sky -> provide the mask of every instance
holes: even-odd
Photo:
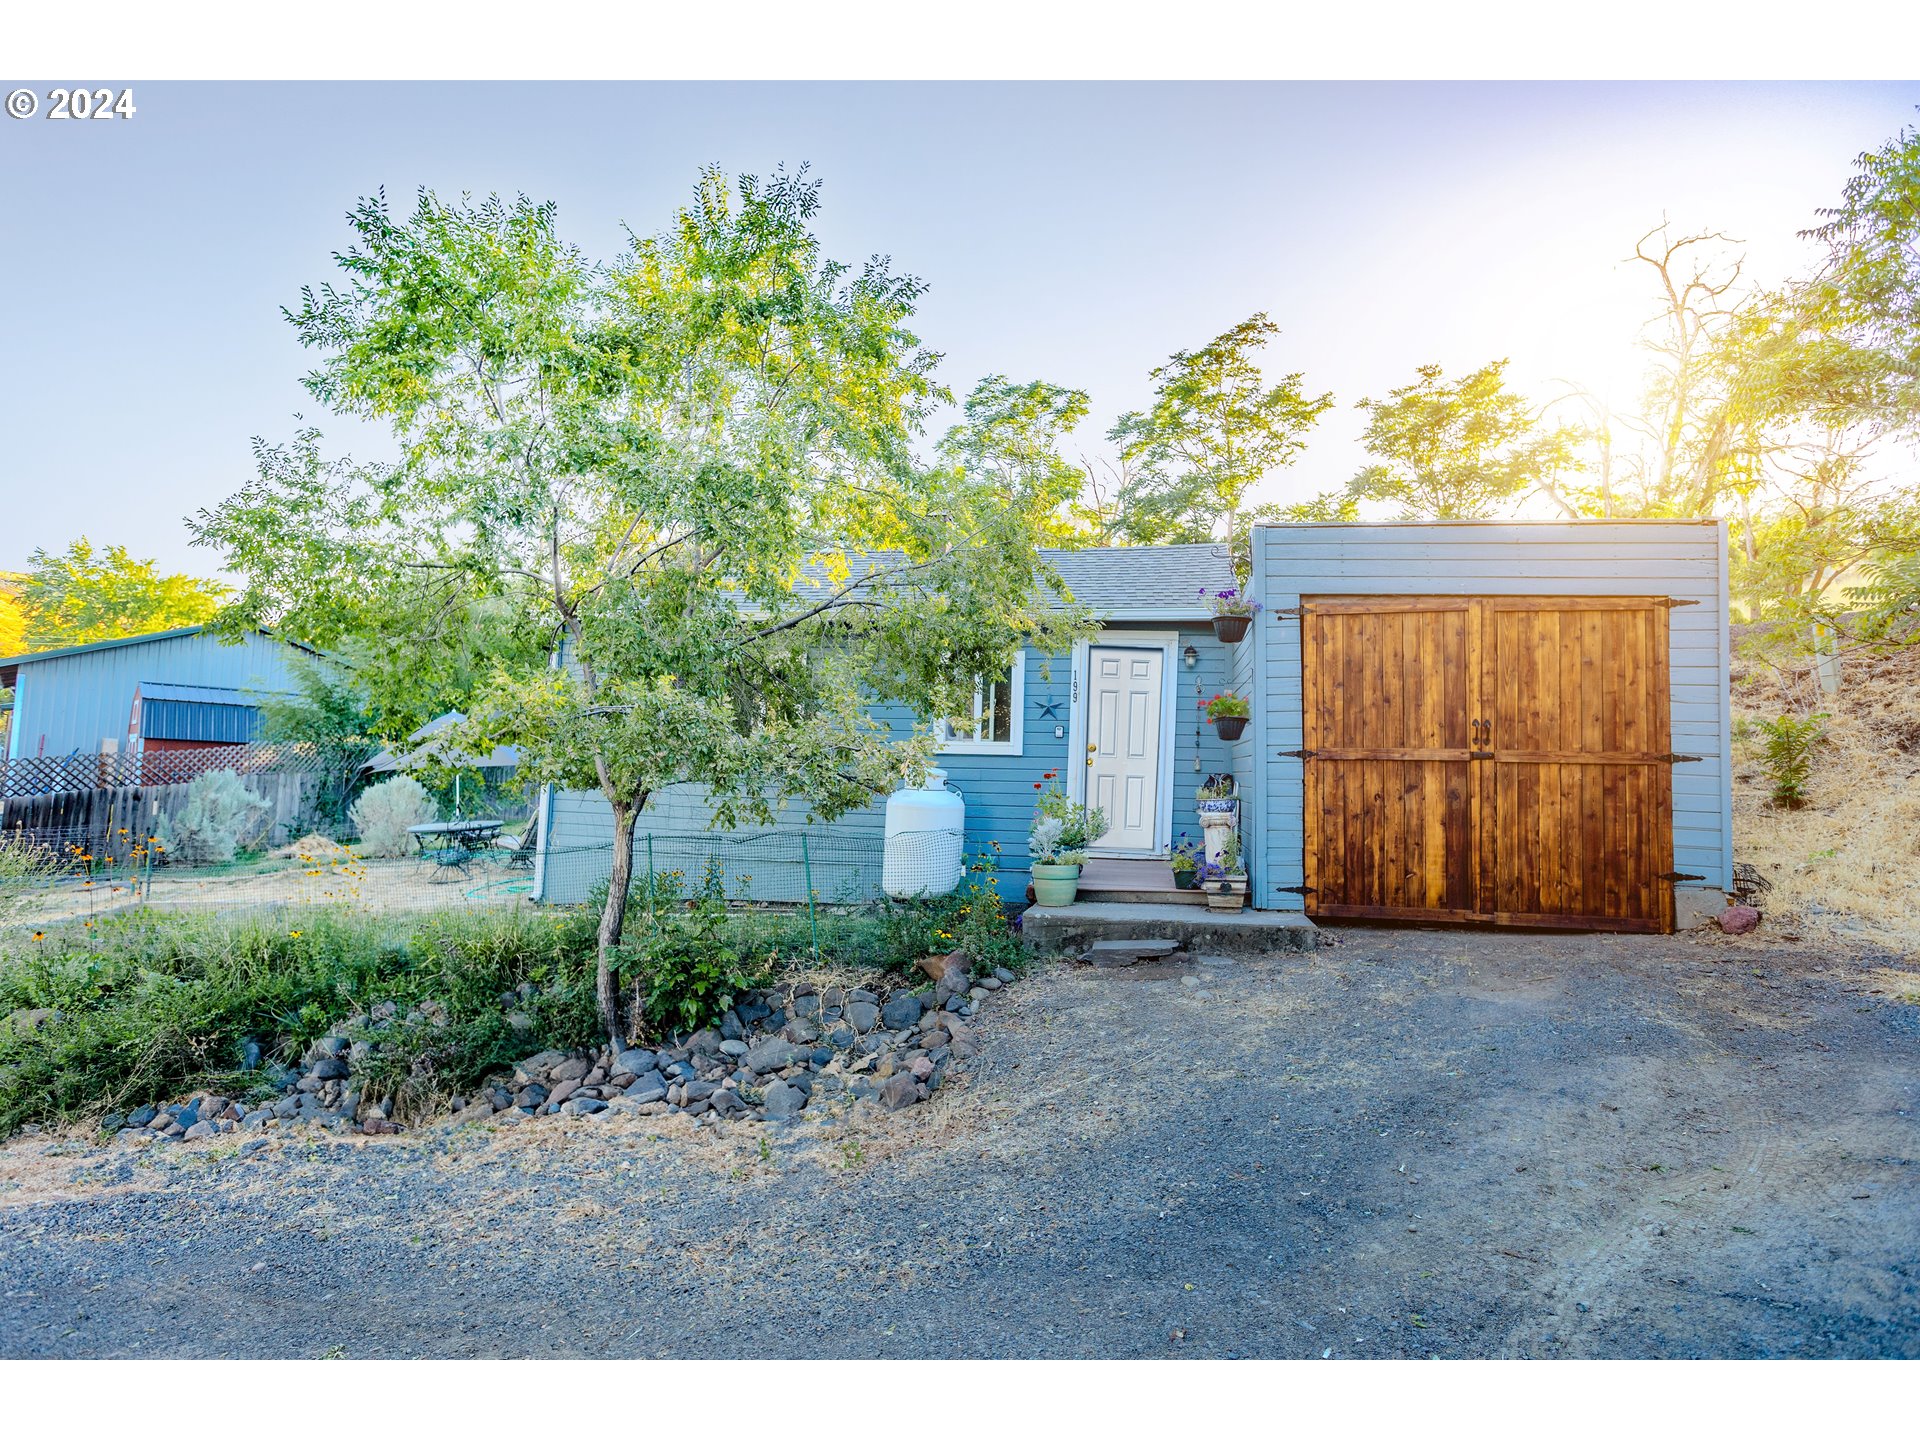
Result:
[[[1151,367],[1263,310],[1282,328],[1263,363],[1337,397],[1301,460],[1263,484],[1253,498],[1291,501],[1341,486],[1364,461],[1356,401],[1405,383],[1428,361],[1455,373],[1508,356],[1510,384],[1540,399],[1580,382],[1627,406],[1643,363],[1635,337],[1655,298],[1629,257],[1636,237],[1661,221],[1736,237],[1752,278],[1778,280],[1811,258],[1794,234],[1837,198],[1855,156],[1916,121],[1920,84],[139,84],[131,120],[0,123],[0,569],[20,569],[36,545],[55,551],[80,534],[197,574],[217,573],[219,556],[191,546],[185,517],[237,490],[251,474],[250,438],[286,439],[306,416],[347,453],[380,455],[379,438],[319,412],[298,381],[310,364],[279,311],[328,275],[356,196],[514,192],[557,202],[566,236],[601,258],[618,252],[624,230],[660,230],[707,163],[752,174],[806,163],[825,184],[819,228],[828,253],[853,262],[877,252],[929,283],[916,324],[956,393],[990,372],[1086,388],[1093,408],[1075,447],[1097,456],[1112,416],[1148,402]]]

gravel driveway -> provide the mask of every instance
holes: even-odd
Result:
[[[0,1353],[9,1356],[1920,1356],[1920,1008],[1892,993],[1920,989],[1913,960],[1832,957],[1725,940],[1350,930],[1317,954],[1108,972],[1058,966],[995,995],[982,1009],[984,1052],[965,1079],[904,1114],[832,1125],[744,1126],[716,1136],[645,1120],[436,1127],[395,1139],[295,1138],[245,1157],[211,1142],[139,1153],[27,1138],[0,1150]]]

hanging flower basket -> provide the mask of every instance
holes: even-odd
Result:
[[[1198,593],[1210,603],[1214,633],[1219,641],[1226,644],[1237,644],[1245,637],[1253,618],[1262,608],[1259,602],[1252,600],[1235,587],[1213,592],[1203,589]]]
[[[1248,722],[1248,717],[1240,716],[1238,717],[1221,717],[1213,722],[1220,740],[1232,743],[1240,738]]]
[[[1246,698],[1232,691],[1224,691],[1201,703],[1200,707],[1206,714],[1208,722],[1214,725],[1221,739],[1227,742],[1237,740],[1244,730],[1250,715],[1250,703]]]

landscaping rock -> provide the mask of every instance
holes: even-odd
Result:
[[[797,1087],[781,1081],[777,1081],[767,1087],[763,1095],[763,1106],[768,1119],[786,1119],[796,1114],[806,1105],[808,1096]]]
[[[749,1110],[748,1104],[733,1090],[724,1088],[715,1091],[707,1102],[713,1112],[721,1116],[732,1117],[746,1114]]]
[[[745,1058],[745,1064],[757,1074],[764,1074],[792,1064],[796,1058],[794,1048],[787,1040],[778,1036],[769,1036],[755,1042],[750,1046]]]
[[[734,1057],[740,1057],[746,1054],[749,1047],[744,1040],[737,1038],[728,1038],[722,1042],[720,1049],[724,1054]]]
[[[523,1060],[515,1067],[514,1077],[516,1085],[522,1086],[547,1077],[555,1066],[560,1064],[568,1058],[564,1051],[545,1050]]]
[[[895,996],[886,1003],[881,1012],[881,1020],[889,1030],[902,1030],[917,1023],[921,1017],[924,1007],[919,997],[910,993],[903,993]]]
[[[307,1053],[306,1058],[309,1064],[325,1059],[338,1059],[348,1052],[350,1043],[345,1036],[329,1035],[316,1040]]]
[[[854,1000],[846,1007],[844,1017],[847,1024],[857,1033],[865,1034],[871,1031],[880,1020],[880,1010],[874,1003],[864,1000]]]
[[[658,1068],[658,1061],[653,1051],[635,1048],[620,1051],[614,1058],[612,1069],[614,1074],[624,1073],[637,1076]]]
[[[910,1107],[919,1099],[918,1086],[912,1074],[904,1071],[887,1080],[879,1089],[877,1100],[888,1110],[898,1110]]]
[[[564,1107],[567,1113],[575,1115],[591,1115],[608,1109],[607,1102],[590,1096],[578,1096],[567,1101]]]
[[[942,954],[923,956],[918,963],[920,969],[934,982],[940,982],[956,969],[964,973],[968,963],[963,951],[956,950]]]
[[[1732,935],[1742,935],[1750,933],[1757,929],[1761,920],[1761,912],[1754,907],[1742,904],[1728,906],[1720,915],[1716,923],[1723,932]]]
[[[205,1119],[188,1126],[184,1129],[182,1138],[186,1140],[195,1140],[202,1139],[217,1133],[214,1123]]]

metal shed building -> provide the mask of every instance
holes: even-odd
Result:
[[[139,738],[149,714],[171,738],[197,743],[232,743],[252,737],[253,696],[294,689],[291,659],[304,648],[261,632],[249,632],[237,643],[226,643],[201,625],[0,659],[0,687],[16,687],[7,758],[99,753],[105,740],[123,746]]]

